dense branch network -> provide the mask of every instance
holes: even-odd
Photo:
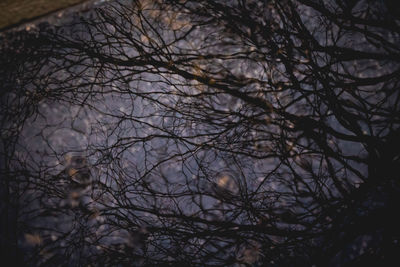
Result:
[[[10,247],[25,255],[25,260],[37,265],[69,263],[74,265],[103,264],[151,265],[272,266],[304,265],[339,266],[370,260],[386,260],[394,257],[398,247],[399,232],[392,214],[399,200],[399,122],[400,26],[399,14],[389,1],[318,1],[314,0],[280,1],[149,1],[110,2],[81,17],[74,17],[60,26],[40,25],[32,31],[5,37],[17,43],[3,43],[2,91],[2,190],[1,196],[12,204],[2,209],[9,215],[3,225],[15,220],[14,237],[10,234],[2,242],[14,242]]]

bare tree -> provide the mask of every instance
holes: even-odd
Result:
[[[391,1],[328,1],[318,0],[254,1],[185,1],[143,1],[110,2],[80,17],[73,17],[60,26],[40,25],[32,31],[3,37],[2,98],[2,198],[6,201],[3,210],[8,216],[1,229],[9,229],[14,219],[13,235],[4,236],[2,245],[31,265],[110,265],[291,266],[351,266],[374,262],[389,263],[399,250],[399,222],[394,215],[399,202],[399,97],[400,26],[399,13]]]

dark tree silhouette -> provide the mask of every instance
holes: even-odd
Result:
[[[400,13],[393,1],[341,0],[230,1],[218,0],[143,0],[110,2],[82,15],[68,18],[59,26],[41,24],[28,31],[4,34],[1,41],[1,116],[2,142],[1,167],[2,251],[12,260],[31,265],[210,266],[363,266],[367,263],[389,264],[398,258],[400,233],[396,213],[400,199],[400,127],[399,107]]]

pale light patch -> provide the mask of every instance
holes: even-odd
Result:
[[[227,187],[228,183],[229,183],[230,177],[227,175],[225,175],[219,178],[217,183],[218,185],[219,186],[224,188]]]
[[[73,200],[75,200],[80,198],[80,194],[76,191],[72,191],[70,194],[70,198]]]
[[[30,31],[33,27],[31,25],[27,25],[25,28],[26,31]]]
[[[144,34],[140,36],[141,42],[147,45],[148,43],[149,45],[150,39],[146,34],[145,36]]]
[[[41,245],[42,243],[42,238],[37,234],[25,234],[25,239],[28,244],[33,246],[36,245]]]
[[[76,169],[72,168],[68,170],[68,174],[71,178],[72,177],[77,174],[78,171]]]
[[[219,177],[218,177],[216,181],[217,187],[225,191],[225,190],[232,193],[236,193],[238,189],[238,187],[233,177],[228,174],[224,174]]]
[[[79,201],[73,199],[73,200],[70,201],[70,205],[73,209],[74,208],[79,206]]]
[[[151,9],[151,8],[154,4],[154,1],[152,0],[143,0],[138,2],[138,6],[140,10]]]
[[[115,34],[116,30],[114,26],[111,24],[107,24],[107,26],[106,26],[108,30],[111,34]]]
[[[148,14],[149,14],[151,18],[156,18],[160,16],[161,12],[161,10],[157,9],[153,9],[149,10]]]
[[[65,161],[68,165],[70,162],[72,157],[70,157],[72,156],[68,154],[66,155],[65,156]]]
[[[172,20],[171,18],[170,24],[170,28],[173,30],[179,30],[185,27],[186,26],[190,25],[190,23],[189,22],[185,20],[181,20],[174,18]]]
[[[94,212],[90,215],[89,219],[97,219],[100,215],[100,211],[98,209],[94,208],[92,211]]]
[[[254,243],[247,246],[242,252],[238,259],[244,263],[249,264],[253,264],[258,261],[261,257],[262,255],[261,250],[261,246],[258,242],[254,242]]]

